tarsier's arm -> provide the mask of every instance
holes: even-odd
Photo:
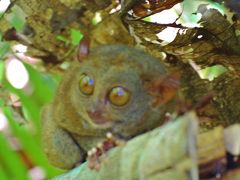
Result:
[[[50,104],[43,109],[42,116],[42,138],[44,151],[53,165],[63,169],[70,169],[72,168],[83,159],[83,152],[78,146],[69,133],[57,125],[55,121],[52,120],[52,105]]]

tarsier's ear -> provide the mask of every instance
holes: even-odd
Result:
[[[80,41],[77,51],[77,58],[79,62],[81,62],[88,56],[89,52],[90,40],[88,36],[87,35],[83,37],[84,38]]]
[[[155,99],[153,103],[154,108],[155,107],[159,105],[167,103],[169,101],[175,96],[180,85],[180,73],[178,72],[174,72],[166,76],[157,78],[152,81],[147,87],[151,95],[155,97]]]

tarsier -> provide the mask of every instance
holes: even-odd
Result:
[[[163,64],[157,59],[139,50],[122,45],[107,45],[91,50],[87,57],[81,62],[74,62],[64,76],[57,91],[54,101],[43,109],[42,120],[43,131],[42,135],[44,150],[52,164],[60,168],[67,169],[73,168],[77,164],[86,160],[86,152],[95,146],[99,142],[105,139],[106,133],[110,132],[115,136],[126,140],[152,129],[162,124],[164,117],[176,91],[177,84],[174,78],[168,76]]]

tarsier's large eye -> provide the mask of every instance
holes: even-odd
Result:
[[[82,93],[86,95],[90,95],[93,94],[94,88],[94,80],[92,78],[85,74],[82,74],[79,82],[79,88]]]
[[[122,87],[118,87],[120,86],[112,88],[110,92],[109,93],[108,98],[110,102],[114,105],[118,106],[122,106],[126,104],[129,100],[130,99],[130,95],[129,91]]]

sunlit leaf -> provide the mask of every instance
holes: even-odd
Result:
[[[10,0],[0,0],[0,19],[1,17],[6,11],[10,5],[11,4]]]
[[[98,23],[102,21],[102,18],[100,13],[96,12],[94,18],[93,16],[92,23],[93,25],[97,25]]]
[[[83,37],[83,35],[80,31],[75,29],[71,29],[71,43],[74,45],[78,45],[80,41]]]
[[[223,66],[221,65],[216,65],[214,66],[208,67],[199,71],[199,73],[201,77],[201,78],[206,79],[212,80],[222,74],[228,70]]]
[[[147,22],[151,22],[151,17],[149,15],[147,18],[146,16],[143,20]]]

